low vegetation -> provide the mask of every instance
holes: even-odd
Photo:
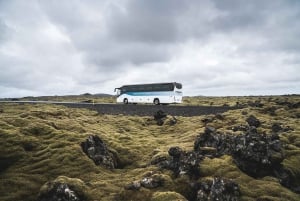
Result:
[[[199,133],[203,133],[206,126],[211,126],[224,133],[238,134],[243,131],[233,131],[234,127],[246,124],[246,120],[251,114],[260,120],[261,124],[258,128],[260,133],[272,134],[272,125],[277,124],[286,129],[280,132],[280,139],[284,144],[284,152],[285,158],[282,163],[296,178],[295,185],[300,186],[300,121],[299,96],[273,96],[269,97],[225,97],[221,98],[205,97],[184,97],[184,105],[241,105],[243,109],[233,110],[221,114],[221,118],[213,115],[186,117],[176,117],[178,122],[174,125],[165,124],[158,126],[151,116],[101,115],[91,110],[70,108],[58,105],[0,103],[0,200],[5,201],[17,200],[28,201],[37,200],[39,193],[45,189],[45,184],[56,179],[75,180],[76,186],[84,192],[88,200],[110,201],[117,200],[151,200],[155,201],[188,200],[189,188],[185,176],[177,177],[169,170],[162,169],[150,163],[157,158],[167,156],[169,148],[177,146],[186,151],[193,150],[194,142]],[[300,200],[300,195],[282,186],[276,177],[267,176],[262,178],[253,178],[244,173],[235,165],[231,156],[225,155],[218,158],[206,158],[200,162],[200,182],[218,176],[233,180],[239,185],[241,193],[241,200]],[[103,166],[97,166],[82,150],[80,144],[86,140],[91,135],[98,135],[110,149],[114,153],[118,156],[120,164],[116,169],[109,169]],[[146,188],[142,187],[138,190],[130,190],[123,188],[134,181],[143,179],[146,175],[158,175],[163,181],[163,185],[156,188]],[[96,102],[114,102],[112,97],[99,98]],[[87,99],[83,98],[77,100],[84,101]]]

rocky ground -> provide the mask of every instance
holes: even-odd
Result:
[[[200,98],[188,99],[192,106],[165,106],[119,105],[115,108],[87,108],[89,109],[66,107],[61,105],[29,104],[0,104],[0,200],[6,201],[17,200],[56,201],[94,201],[98,200],[117,201],[137,200],[156,201],[186,200],[190,201],[211,200],[295,200],[300,200],[300,126],[299,122],[300,112],[300,98],[296,96],[283,96],[281,97],[242,97],[234,99],[220,98],[205,100],[209,105],[200,108],[193,103],[205,102]],[[221,107],[210,107],[217,104]]]

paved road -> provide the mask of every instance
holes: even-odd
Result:
[[[201,115],[222,113],[232,109],[238,109],[237,107],[219,106],[191,106],[169,105],[147,105],[143,104],[131,105],[133,104],[126,105],[122,104],[100,103],[95,104],[91,103],[65,102],[44,101],[0,101],[0,103],[18,103],[22,104],[26,103],[31,104],[56,104],[63,105],[68,107],[77,108],[85,108],[95,110],[100,114],[110,114],[115,115],[120,114],[129,115],[148,116],[152,116],[157,110],[162,110],[168,114],[175,116],[197,116]]]

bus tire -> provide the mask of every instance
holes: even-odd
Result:
[[[128,104],[128,99],[126,98],[124,98],[123,102],[124,104]]]
[[[155,105],[159,105],[160,103],[159,99],[157,98],[155,98],[153,102]]]

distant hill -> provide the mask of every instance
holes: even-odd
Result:
[[[0,100],[9,101],[62,101],[81,102],[113,102],[114,96],[114,95],[102,93],[93,94],[87,93],[83,93],[85,94],[77,95],[63,95],[43,96],[39,96],[33,97],[35,96],[30,96],[19,98],[6,98],[0,99]]]

